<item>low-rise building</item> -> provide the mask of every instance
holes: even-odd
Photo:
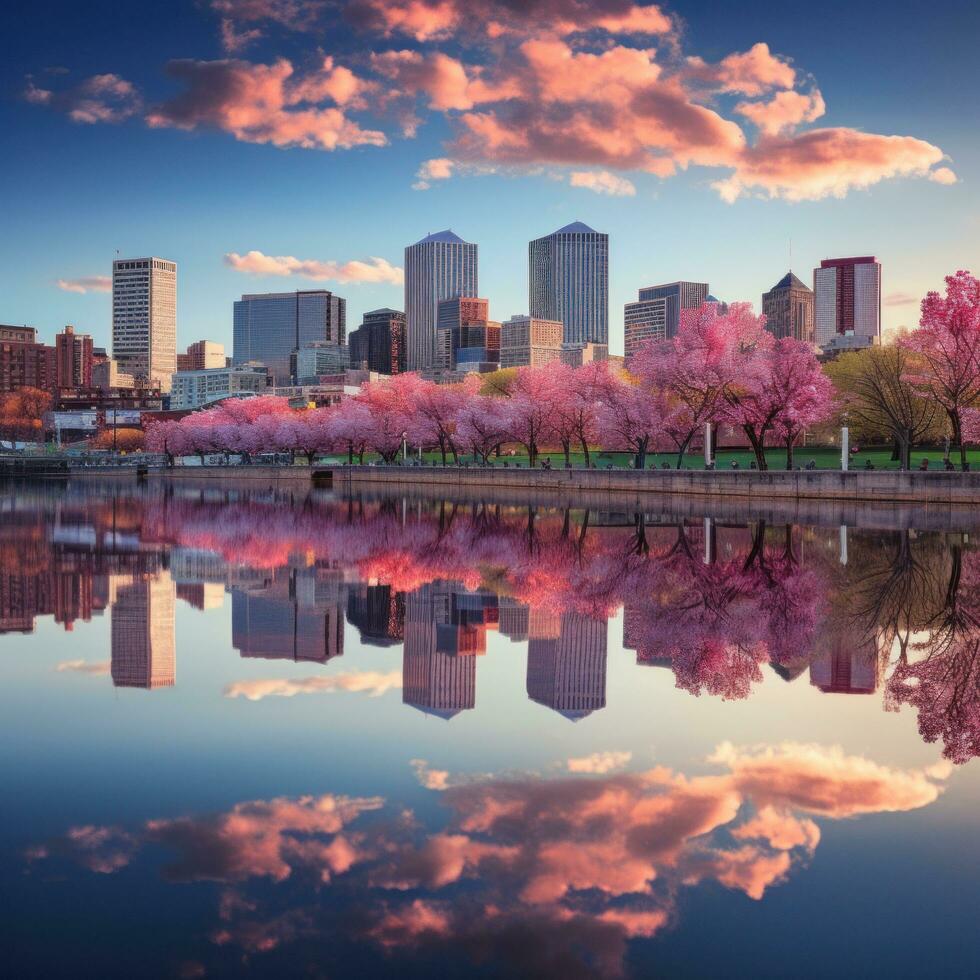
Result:
[[[582,343],[566,343],[562,345],[561,354],[562,363],[572,367],[578,367],[598,361],[604,361],[608,359],[608,346],[604,344],[598,344],[590,342]]]
[[[560,359],[562,346],[563,325],[561,321],[543,319],[526,315],[516,315],[501,324],[500,353],[500,367],[540,366]]]
[[[174,373],[172,380],[170,406],[173,410],[200,407],[228,397],[265,394],[268,386],[268,372],[245,368],[233,367]]]
[[[326,343],[318,343],[302,347],[291,355],[291,367],[293,379],[297,384],[314,383],[320,376],[340,373],[350,368],[350,355],[348,346]]]
[[[188,346],[186,352],[177,354],[177,371],[181,372],[225,368],[227,362],[224,345],[215,341],[201,340]]]

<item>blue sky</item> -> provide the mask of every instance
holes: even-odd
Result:
[[[977,63],[973,44],[980,31],[980,12],[965,3],[857,3],[720,5],[690,2],[660,7],[671,27],[650,35],[580,23],[581,34],[554,28],[560,10],[579,17],[581,0],[550,0],[545,16],[510,24],[502,38],[473,37],[471,28],[453,26],[432,37],[392,26],[391,14],[450,7],[455,0],[365,0],[374,18],[366,28],[345,5],[305,0],[205,0],[120,8],[99,0],[90,4],[39,3],[0,13],[3,36],[17,38],[0,69],[6,148],[0,192],[0,322],[33,324],[47,340],[68,321],[109,343],[109,298],[105,292],[65,292],[56,283],[109,274],[114,254],[158,254],[179,263],[178,340],[181,347],[204,336],[231,345],[232,301],[245,292],[325,286],[347,297],[350,329],[368,308],[402,305],[401,288],[392,282],[337,282],[244,273],[225,264],[225,254],[256,252],[321,262],[381,259],[400,267],[404,245],[447,226],[480,245],[480,285],[498,320],[526,310],[527,241],[578,218],[611,235],[611,347],[622,350],[622,307],[642,285],[679,278],[706,279],[719,297],[754,301],[787,270],[791,238],[794,270],[806,281],[821,257],[875,253],[884,263],[884,295],[918,297],[957,268],[980,268],[980,156],[976,123]],[[542,106],[543,94],[515,66],[526,40],[546,40],[575,58],[647,51],[667,90],[711,111],[710,153],[725,155],[725,164],[710,166],[690,161],[689,129],[667,151],[648,127],[641,142],[614,111],[597,145],[562,144],[567,119],[593,97],[587,87]],[[236,133],[230,111],[256,111],[227,78],[289,58],[293,82],[333,79],[319,67],[327,55],[364,83],[365,92],[338,110],[363,131],[384,134],[387,144],[325,150],[273,144],[263,126]],[[783,91],[810,97],[818,89],[826,112],[780,132],[780,153],[796,152],[798,138],[819,129],[849,140],[856,133],[912,138],[910,145],[873,144],[866,151],[883,173],[833,184],[842,163],[835,157],[797,179],[798,163],[767,184],[772,149],[760,150],[733,204],[711,186],[741,168],[729,137],[737,124],[750,147],[770,145],[734,106],[767,101]],[[454,94],[473,105],[432,109],[446,79],[409,76],[371,59],[372,52],[415,53],[423,67],[449,57],[470,80],[517,86],[502,98]],[[111,73],[137,93],[113,122],[72,121],[87,79]],[[164,69],[177,57],[218,66],[183,106],[172,101],[185,86]],[[490,114],[516,146],[504,153],[466,133],[463,117]],[[762,42],[769,47],[761,75],[735,81],[717,66]],[[632,195],[601,194],[570,184],[571,174],[606,174]],[[419,166],[430,159],[453,161],[452,176],[415,191]],[[221,20],[262,35],[232,52],[221,45]],[[885,305],[885,328],[916,323],[916,304]],[[336,99],[324,96],[296,110],[336,111]],[[762,77],[782,65],[791,65],[792,84]],[[587,76],[597,62],[575,62],[566,73]],[[625,0],[604,0],[617,15],[636,9]],[[644,118],[644,127],[674,124],[662,114]],[[631,156],[609,157],[612,144],[628,145]],[[408,114],[418,122],[413,136],[403,134]],[[943,184],[927,177],[941,169],[952,173]],[[692,80],[691,57],[708,67]],[[653,163],[638,157],[653,142]],[[24,98],[29,85],[49,95]],[[145,123],[162,106],[163,123]],[[668,158],[674,175],[658,176]],[[493,15],[496,0],[480,0]]]

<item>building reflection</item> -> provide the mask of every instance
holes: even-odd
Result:
[[[298,568],[291,567],[275,570],[260,582],[232,589],[232,643],[243,658],[280,659],[324,663],[344,653],[344,584],[340,570],[313,566]]]
[[[390,585],[355,583],[348,587],[347,602],[347,621],[358,629],[361,642],[369,645],[387,647],[400,644],[404,640],[405,622],[405,594],[394,590]]]
[[[529,629],[526,688],[529,699],[554,710],[569,720],[577,721],[606,706],[607,622],[570,612],[555,614],[533,610],[529,618]]]
[[[476,692],[476,656],[486,653],[486,630],[496,628],[498,619],[497,596],[486,592],[470,593],[451,583],[437,582],[414,591],[406,597],[403,661],[403,702],[429,714],[448,720],[460,712],[474,707]]]
[[[327,498],[299,506],[276,495],[187,490],[128,495],[93,487],[33,488],[0,498],[0,633],[32,633],[44,617],[70,630],[110,609],[111,678],[117,686],[152,690],[175,685],[175,600],[186,603],[185,614],[219,610],[230,592],[231,642],[242,658],[325,664],[343,655],[346,623],[379,658],[402,645],[403,702],[447,720],[476,706],[476,667],[495,631],[511,643],[527,643],[526,695],[533,702],[574,720],[606,707],[607,623],[622,610],[623,648],[635,652],[635,664],[668,670],[675,686],[694,694],[743,699],[767,676],[809,685],[822,695],[880,694],[887,708],[910,705],[927,740],[941,738],[949,757],[964,760],[980,753],[980,610],[980,552],[965,533],[850,532],[847,564],[841,562],[839,526],[805,526],[673,517],[663,513],[575,512],[569,509],[414,501],[411,508],[380,501]]]
[[[176,593],[174,582],[167,571],[152,577],[143,577],[116,586],[111,612],[111,676],[115,687],[153,689],[174,686],[176,678],[176,655],[174,622]]]

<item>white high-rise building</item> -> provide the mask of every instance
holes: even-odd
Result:
[[[113,356],[121,372],[150,382],[169,393],[172,375],[176,370],[176,263],[156,257],[134,258],[113,261],[112,343]]]
[[[822,260],[819,268],[814,269],[814,312],[815,342],[819,347],[832,350],[865,347],[880,343],[881,327],[881,265],[874,256]]]
[[[608,344],[608,235],[598,232],[581,222],[577,221],[529,243],[529,311],[531,317],[561,321],[563,325],[563,342],[568,343],[585,343]]]
[[[464,241],[449,229],[430,235],[405,249],[405,295],[407,366],[408,371],[418,371],[433,367],[435,362],[435,347],[439,301],[459,296],[478,297],[478,245]]]

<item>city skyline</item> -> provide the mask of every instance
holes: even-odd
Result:
[[[275,21],[221,20],[202,5],[178,5],[177,12],[150,10],[140,31],[115,19],[106,41],[82,56],[74,42],[77,11],[11,11],[20,42],[5,70],[10,98],[2,108],[20,151],[4,164],[10,175],[5,209],[16,234],[2,245],[6,273],[4,323],[28,323],[48,337],[66,323],[110,347],[107,280],[114,255],[166,254],[182,270],[177,312],[181,341],[205,336],[232,348],[226,304],[240,293],[325,286],[349,298],[351,323],[378,307],[400,308],[400,250],[422,230],[450,226],[482,248],[482,287],[497,319],[526,310],[526,241],[577,219],[610,234],[610,347],[621,351],[622,325],[616,313],[643,283],[703,278],[720,298],[754,302],[789,268],[802,277],[826,255],[876,254],[885,266],[883,326],[886,332],[917,321],[917,300],[953,265],[976,264],[976,135],[966,126],[976,69],[972,58],[950,52],[974,34],[975,12],[942,3],[924,29],[911,2],[891,7],[885,32],[871,3],[848,7],[850,28],[843,37],[828,26],[792,9],[781,19],[761,5],[737,19],[689,1],[661,8],[671,25],[658,67],[684,92],[683,111],[695,106],[727,133],[737,126],[758,154],[781,140],[796,153],[820,134],[863,135],[883,151],[877,163],[863,157],[820,175],[784,174],[778,188],[750,187],[745,166],[711,165],[700,152],[685,165],[680,145],[663,154],[675,174],[663,177],[621,159],[596,160],[593,145],[577,164],[528,158],[466,164],[450,136],[464,114],[495,117],[473,79],[488,88],[498,66],[484,58],[475,72],[467,42],[448,28],[421,41],[403,31],[355,28],[345,16],[304,36]],[[274,132],[233,131],[226,114],[203,115],[194,101],[196,71],[239,71],[251,82],[286,58],[294,79],[340,94],[340,78],[355,88],[340,113],[361,124],[332,153],[284,141]],[[391,53],[424,60],[436,49],[468,67],[469,92],[437,95],[430,78],[410,97]],[[767,135],[735,106],[775,101],[802,106],[811,122]],[[771,68],[765,94],[716,93],[721,65]],[[614,36],[619,78],[642,69],[651,38],[624,31]],[[404,120],[413,102],[419,119],[408,137],[388,118],[373,119],[386,87],[398,92]],[[698,70],[696,79],[679,78],[666,52],[674,44]],[[898,67],[912,37],[921,56],[914,83]],[[85,223],[84,241],[61,241],[72,219]],[[329,53],[330,70],[311,68],[311,45]],[[514,85],[528,89],[524,60],[515,68]],[[108,172],[102,163],[110,147],[121,165]],[[531,17],[524,34],[540,39],[541,25]],[[182,78],[192,85],[178,119]],[[382,61],[360,54],[374,40]],[[537,53],[562,53],[563,39]],[[750,236],[752,250],[732,247]]]

